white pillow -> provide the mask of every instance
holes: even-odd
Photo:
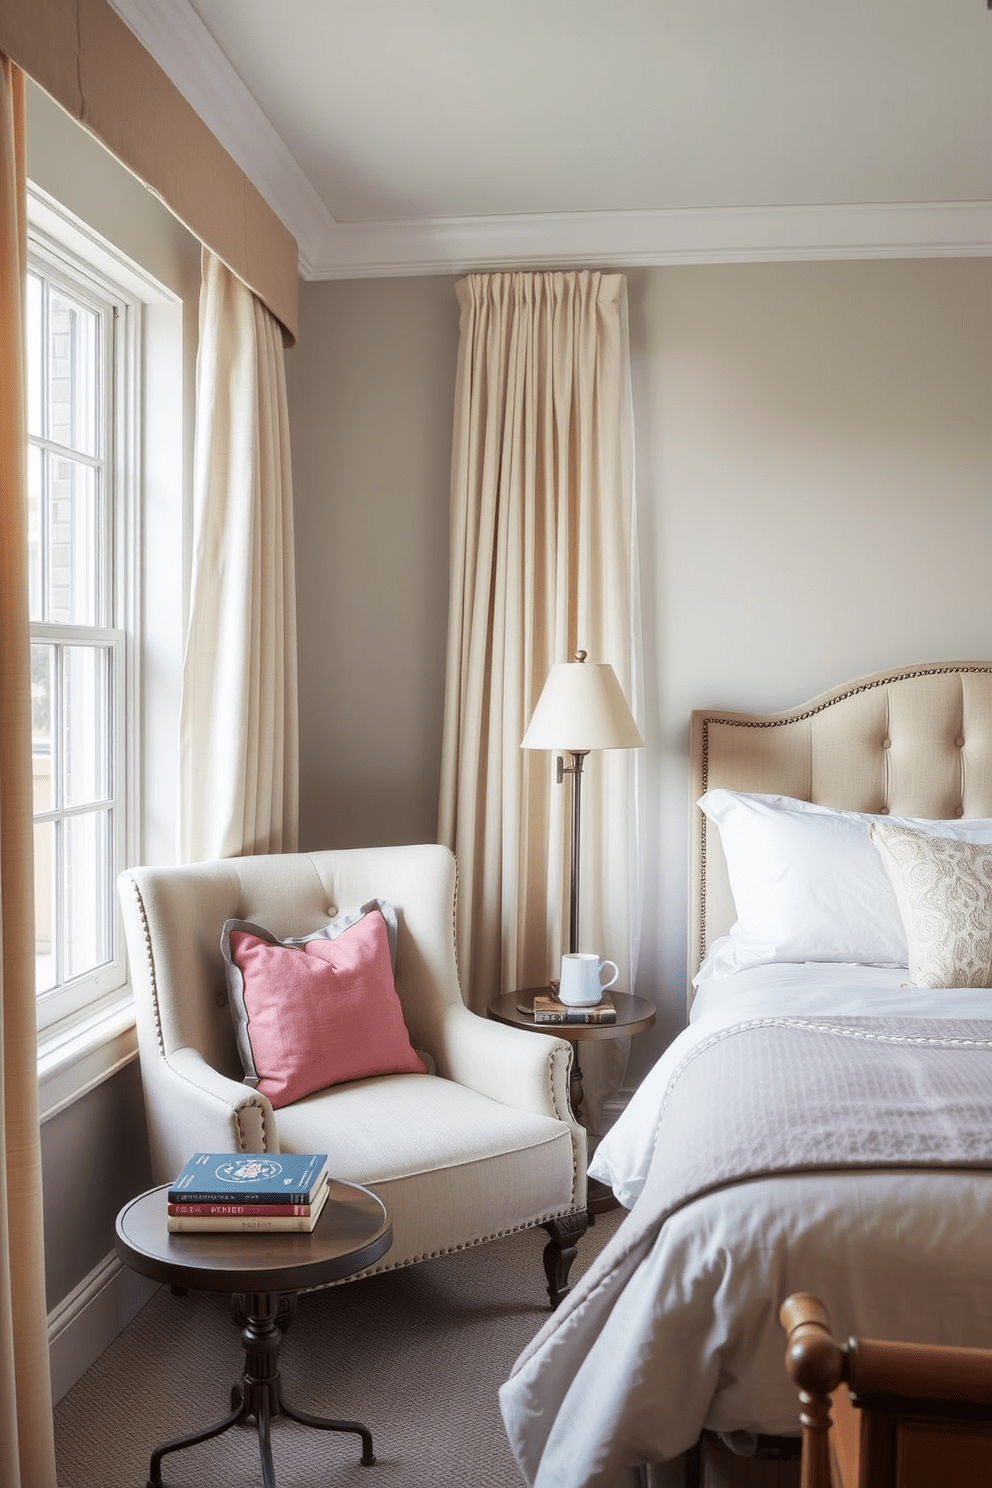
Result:
[[[868,830],[872,822],[893,823],[945,838],[992,843],[992,819],[932,821],[835,810],[783,796],[741,793],[720,788],[708,791],[697,803],[720,833],[738,918],[730,933],[714,945],[695,982],[770,962],[822,961],[908,967],[908,940],[896,896]]]

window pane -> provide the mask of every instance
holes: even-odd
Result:
[[[31,621],[42,621],[46,619],[44,579],[44,567],[46,548],[45,530],[44,479],[45,462],[42,451],[34,445],[29,445],[27,453],[28,473],[28,546],[29,612]]]
[[[55,646],[32,642],[31,653],[33,806],[35,814],[47,812],[57,804],[53,792],[52,726],[52,702],[54,694]],[[40,993],[58,985],[57,953],[53,925],[58,922],[54,886],[57,882],[55,859],[57,828],[53,822],[34,825],[35,870],[34,879],[36,936],[36,991]]]
[[[57,881],[54,863],[56,824],[50,822],[34,825],[35,870],[34,875],[36,937],[36,992],[41,993],[58,985],[58,972],[53,927],[56,922],[56,906],[54,900],[54,887]],[[40,787],[36,773],[35,784],[36,795]]]
[[[44,397],[42,342],[43,334],[42,312],[43,302],[43,283],[37,275],[29,274],[27,281],[26,315],[27,319],[27,415],[29,436],[40,437],[44,436],[43,419]]]
[[[70,807],[106,798],[110,793],[110,745],[108,733],[111,649],[104,646],[66,645],[63,652],[63,674],[64,696],[63,731],[64,804]]]
[[[65,980],[93,970],[111,959],[110,854],[110,812],[106,810],[65,819],[62,826],[64,844],[63,911],[65,934]]]
[[[52,703],[54,692],[55,646],[47,643],[33,642],[31,648],[32,753],[34,762],[34,810],[36,814],[50,809],[57,804],[52,793]]]
[[[55,286],[50,286],[48,340],[49,358],[48,405],[48,439],[87,455],[94,456],[99,453],[98,429],[99,409],[98,365],[98,317]]]
[[[60,456],[50,455],[48,467],[48,612],[46,619],[56,624],[70,623],[96,625],[104,623],[104,616],[99,613],[98,594],[101,577],[99,555],[99,517],[97,501],[97,474],[94,468]]]

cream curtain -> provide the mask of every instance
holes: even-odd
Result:
[[[451,582],[439,836],[459,857],[458,953],[466,999],[481,1013],[495,993],[547,982],[567,945],[567,887],[571,786],[555,784],[553,755],[520,750],[520,742],[552,663],[572,660],[578,647],[613,666],[636,718],[639,704],[639,619],[625,282],[622,276],[581,272],[473,275],[457,283],[461,322],[453,436]],[[615,959],[628,990],[634,979],[640,927],[637,822],[638,751],[590,753],[585,764],[582,803],[581,948]],[[603,1098],[622,1080],[627,1042],[617,1040],[583,1047],[587,1118],[596,1131]]]
[[[279,323],[214,254],[204,248],[195,434],[193,574],[183,678],[180,727],[180,857],[186,862],[251,853],[294,851],[298,832],[298,740],[294,553],[290,451],[282,340]]]
[[[0,1361],[0,1482],[7,1488],[56,1488],[44,1275],[40,1142],[38,1115],[34,940],[32,790],[26,510],[26,448],[23,309],[26,262],[23,76],[9,60],[0,56],[0,931]]]

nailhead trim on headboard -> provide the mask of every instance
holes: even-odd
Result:
[[[743,718],[736,719],[720,717],[721,726],[757,729],[766,729],[807,720],[850,698],[898,682],[927,676],[981,674],[992,674],[992,665],[969,664],[960,666],[944,665],[909,669],[874,678],[859,684],[855,683],[841,692],[826,698],[814,706],[804,707],[780,716]],[[708,737],[709,719],[704,719],[703,726],[702,769],[703,790],[707,789],[708,769]]]

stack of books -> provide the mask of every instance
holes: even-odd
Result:
[[[533,1013],[535,1024],[567,1024],[614,1023],[617,1019],[617,1010],[610,993],[605,991],[598,1003],[578,1006],[566,1005],[550,992],[536,993],[533,1000]]]
[[[313,1230],[328,1194],[327,1154],[289,1154],[197,1153],[190,1159],[167,1193],[167,1230],[173,1232],[191,1231],[306,1232]]]

